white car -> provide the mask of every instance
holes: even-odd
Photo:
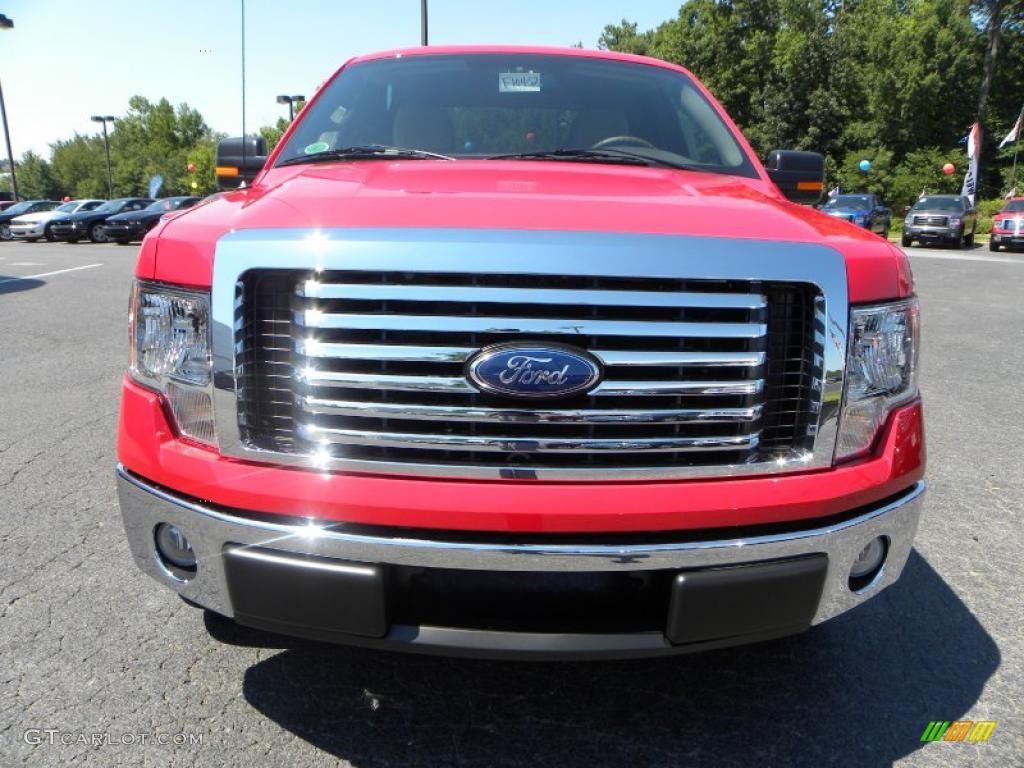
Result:
[[[47,228],[48,223],[57,215],[88,211],[94,209],[105,202],[105,200],[87,199],[67,202],[52,210],[35,212],[16,217],[10,222],[10,232],[13,239],[35,242],[42,237],[50,241],[55,240]]]

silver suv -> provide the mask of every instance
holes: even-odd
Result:
[[[973,247],[977,221],[977,212],[968,197],[960,195],[929,195],[920,198],[909,210],[906,216],[902,237],[902,247],[910,247],[915,240],[923,245],[940,242],[960,248],[966,246]]]

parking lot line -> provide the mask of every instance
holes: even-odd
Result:
[[[0,284],[18,281],[35,279],[45,277],[76,271],[102,266],[102,263],[95,263],[93,264],[83,265],[70,268],[24,276],[13,277],[0,280]]]
[[[927,258],[941,260],[955,260],[985,262],[1008,263],[1012,263],[1024,265],[1024,258],[1015,258],[991,256],[985,256],[966,254],[954,254],[920,253],[905,249],[906,253],[913,258]]]

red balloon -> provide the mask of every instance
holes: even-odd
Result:
[[[525,137],[527,142],[532,142],[536,139],[535,133],[531,131],[527,133]]]
[[[191,162],[187,164],[187,171],[190,173],[194,173],[196,170],[196,166],[195,164]]]
[[[68,202],[71,200],[70,196],[64,196],[63,198],[63,202]]]
[[[951,163],[945,163],[942,168],[944,175],[951,175],[956,171],[955,166]]]

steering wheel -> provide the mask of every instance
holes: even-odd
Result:
[[[652,149],[657,149],[657,147],[647,140],[640,137],[629,135],[620,135],[605,138],[593,144],[590,149],[602,149],[611,147],[617,144],[622,144],[634,146],[640,146]]]

